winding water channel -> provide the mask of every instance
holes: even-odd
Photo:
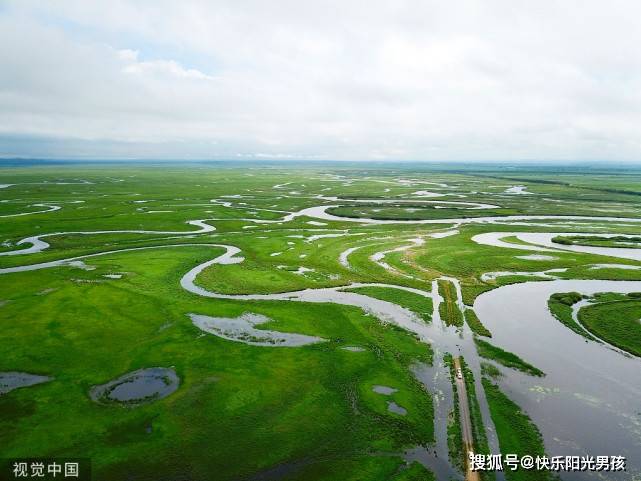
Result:
[[[632,260],[641,261],[641,249],[620,247],[605,247],[581,245],[566,245],[554,243],[553,239],[558,236],[574,236],[608,238],[617,237],[637,237],[637,235],[627,234],[620,234],[569,232],[557,232],[553,233],[545,232],[490,232],[472,236],[472,240],[480,244],[499,247],[524,250],[550,252],[555,251],[565,251],[579,253],[595,254]],[[521,241],[528,243],[528,245],[511,243],[503,240],[508,237],[514,237]]]
[[[608,479],[632,480],[641,473],[641,382],[641,360],[625,355],[602,344],[586,341],[553,318],[547,308],[547,300],[552,293],[574,291],[584,293],[641,291],[641,281],[554,280],[543,282],[529,282],[500,287],[479,296],[474,303],[474,309],[482,322],[494,335],[492,343],[518,355],[548,374],[543,378],[535,378],[504,368],[500,385],[531,417],[543,434],[548,455],[622,455],[628,458],[628,473],[609,474]],[[353,284],[349,286],[303,290],[285,293],[233,295],[212,292],[197,284],[197,276],[210,265],[243,262],[239,248],[222,244],[207,245],[226,249],[224,253],[193,268],[182,277],[180,284],[186,290],[196,295],[212,298],[336,303],[358,307],[386,322],[391,322],[417,334],[422,341],[432,344],[436,354],[434,367],[418,366],[414,371],[430,390],[436,389],[435,417],[437,440],[434,452],[414,450],[407,456],[424,461],[434,469],[440,479],[447,479],[454,474],[447,460],[446,417],[451,407],[451,387],[441,358],[445,352],[463,355],[476,378],[476,390],[483,420],[486,426],[491,450],[497,452],[497,441],[481,383],[480,360],[467,326],[461,329],[445,326],[438,315],[440,297],[434,285],[430,291],[385,284]],[[575,220],[641,223],[641,219],[633,218],[542,215],[401,221],[337,217],[326,212],[333,205],[324,205],[300,210],[273,221],[245,220],[264,223],[283,222],[302,216],[331,221],[355,222],[363,224],[445,224],[527,222],[534,220]],[[641,249],[609,248],[582,246],[558,246],[550,241],[557,233],[502,233],[481,234],[473,238],[474,242],[505,248],[539,251],[576,251],[641,261]],[[414,313],[395,304],[344,290],[364,286],[376,286],[402,289],[431,298],[434,302],[433,322],[425,324]],[[29,237],[18,243],[31,245],[19,250],[0,253],[4,255],[28,254],[42,251],[50,246],[41,238],[65,234],[91,235],[105,233],[201,234],[215,230],[205,219],[187,222],[200,229],[192,232],[164,232],[137,230],[55,233]],[[43,263],[0,269],[0,274],[61,266],[70,262],[101,255],[142,249],[187,246],[180,244],[117,250]],[[566,473],[561,478],[571,480],[593,479],[586,473]],[[515,236],[531,245],[525,246],[502,241],[506,236]],[[347,256],[357,248],[350,248],[341,255],[341,264],[349,266]],[[463,307],[459,285],[456,281],[458,307]]]

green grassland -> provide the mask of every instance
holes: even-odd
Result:
[[[426,322],[431,322],[433,307],[432,300],[415,293],[393,288],[377,287],[366,287],[347,289],[349,291],[364,294],[370,297],[394,303],[398,305],[406,308],[413,312]]]
[[[499,368],[490,362],[482,361],[481,364],[481,369],[482,375],[487,377],[491,379],[497,380],[501,378],[502,374]]]
[[[513,368],[531,375],[541,377],[546,374],[534,366],[528,363],[516,355],[493,345],[479,338],[475,338],[475,341],[479,355],[484,358],[493,360],[507,367]]]
[[[465,320],[473,332],[481,336],[488,337],[492,337],[491,332],[483,325],[473,309],[467,307],[464,312]]]
[[[428,327],[433,325],[432,282],[437,279],[440,318],[448,325],[463,327],[465,322],[479,336],[492,336],[471,308],[480,294],[509,283],[529,281],[534,278],[512,275],[481,281],[486,272],[536,272],[565,267],[558,277],[567,279],[641,280],[641,270],[592,267],[613,262],[641,267],[641,262],[568,251],[554,252],[552,259],[530,260],[531,250],[498,248],[473,242],[474,236],[488,232],[567,232],[567,227],[553,218],[542,226],[498,224],[378,224],[355,221],[359,218],[410,220],[517,215],[618,215],[641,219],[639,174],[522,172],[455,172],[402,168],[263,166],[232,167],[201,164],[148,166],[100,164],[0,168],[0,200],[0,269],[99,254],[78,264],[0,275],[0,372],[17,371],[52,376],[52,381],[0,395],[0,456],[90,456],[98,480],[212,480],[268,479],[279,472],[287,480],[430,480],[433,476],[424,465],[404,461],[403,450],[421,445],[429,449],[434,441],[433,392],[415,379],[410,366],[419,361],[431,365],[435,347],[391,323],[385,323],[357,308],[339,304],[205,298],[181,289],[180,280],[187,271],[225,252],[212,244],[237,246],[242,263],[209,265],[196,279],[197,285],[220,294],[267,294],[336,286],[412,310]],[[173,366],[180,379],[179,389],[168,397],[135,407],[93,403],[88,394],[91,388],[139,368]],[[272,319],[258,328],[317,336],[326,341],[299,347],[259,347],[201,332],[190,320],[189,313],[234,319],[249,311]],[[596,296],[596,303],[579,311],[579,320],[596,336],[638,355],[639,300],[631,297]],[[537,428],[494,384],[483,381],[503,452],[543,452]],[[516,355],[476,338],[478,355],[536,376],[544,374]],[[595,221],[576,227],[578,233],[607,227],[607,232],[641,236],[641,224],[615,225]],[[465,369],[477,444],[485,448],[472,373]],[[490,204],[498,207],[478,210],[422,201],[421,190],[443,195],[428,200]],[[329,220],[293,213],[321,205],[338,205],[329,212],[347,219]],[[456,410],[447,427],[454,457],[460,457],[460,427]],[[23,255],[4,255],[32,245],[21,240],[42,234],[49,248]],[[569,328],[567,299],[553,296],[549,307]],[[384,286],[354,287],[358,283],[402,286],[423,291],[428,296]],[[455,278],[461,283],[464,312],[458,307],[455,284],[441,277]],[[512,185],[524,185],[532,195],[509,195],[504,192]],[[376,384],[397,389],[389,397],[372,391]],[[408,411],[403,416],[387,409],[391,400]],[[503,240],[518,246],[524,243],[509,236]],[[404,201],[377,205],[376,199]],[[54,204],[60,209],[36,214]],[[384,253],[384,264],[372,261]]]
[[[563,245],[580,245],[606,247],[616,247],[641,248],[641,237],[631,237],[619,236],[609,237],[587,236],[557,236],[553,238],[553,242]]]
[[[637,356],[641,356],[641,324],[639,320],[641,316],[641,295],[637,293],[622,294],[616,293],[598,293],[589,298],[590,304],[581,307],[577,314],[579,325],[572,317],[572,305],[584,298],[576,292],[553,294],[548,301],[548,306],[553,315],[566,326],[587,339],[596,341],[603,340]]]
[[[375,479],[385,479],[399,462],[386,460],[376,467],[368,460],[370,451],[430,442],[433,437],[430,399],[411,376],[407,367],[417,359],[430,360],[429,351],[405,333],[364,316],[356,309],[331,305],[261,302],[247,304],[231,301],[208,303],[179,290],[177,277],[196,262],[211,257],[211,248],[189,247],[182,249],[155,250],[153,254],[125,253],[94,261],[97,270],[68,273],[70,267],[39,272],[39,283],[30,282],[30,273],[14,275],[14,283],[2,285],[3,319],[21,319],[20,323],[5,322],[3,336],[22,339],[19,344],[2,344],[2,367],[55,376],[51,382],[2,397],[1,443],[4,456],[26,455],[26,451],[61,456],[81,452],[94,459],[94,469],[105,478],[125,477],[135,464],[138,475],[156,479],[189,466],[200,477],[214,469],[223,480],[310,456],[321,461],[331,457],[342,462],[341,476],[359,478],[364,470]],[[249,309],[279,320],[264,327],[318,335],[330,341],[305,348],[257,348],[200,334],[185,316],[186,312],[235,316]],[[170,398],[136,409],[98,406],[86,396],[90,387],[137,368],[149,366],[175,366],[181,378],[181,389]],[[402,418],[387,412],[368,391],[371,383],[384,383],[392,377],[399,390],[399,397],[409,414]],[[123,280],[105,280],[101,274],[115,271],[128,273]],[[343,345],[364,346],[365,353],[340,350]],[[179,465],[174,458],[165,460],[169,453],[181,454]],[[307,478],[316,478],[308,469]]]
[[[429,471],[418,462],[413,462],[405,469],[401,471],[393,477],[393,481],[434,481],[435,479],[433,473]]]
[[[438,284],[439,293],[443,299],[439,306],[439,311],[441,319],[445,322],[446,325],[455,326],[459,327],[463,326],[463,315],[456,302],[456,291],[454,285],[451,281],[439,279]]]
[[[595,303],[581,308],[578,313],[578,318],[582,325],[597,337],[628,352],[637,356],[641,356],[641,318],[641,299],[634,293],[627,296],[615,295],[614,299],[602,296],[595,296]]]
[[[548,301],[548,307],[553,316],[558,320],[573,331],[589,340],[594,340],[596,339],[574,321],[572,314],[572,306],[584,298],[581,294],[574,292],[568,293],[556,293],[551,296]]]

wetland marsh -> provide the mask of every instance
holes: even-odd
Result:
[[[186,479],[249,480],[340,480],[467,479],[468,452],[561,456],[622,455],[628,460],[625,473],[560,472],[563,480],[637,480],[641,474],[641,382],[640,337],[641,249],[635,244],[641,236],[641,172],[516,171],[505,177],[501,172],[448,171],[427,168],[252,166],[243,169],[210,165],[121,166],[0,167],[0,457],[62,456],[91,458],[96,479]],[[461,358],[470,409],[459,409],[451,359]],[[481,479],[547,479],[522,470],[483,474]],[[460,416],[470,417],[475,446],[462,446]]]

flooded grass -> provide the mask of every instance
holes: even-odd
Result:
[[[480,356],[489,359],[493,360],[507,367],[513,368],[533,376],[541,377],[545,375],[544,372],[515,355],[478,338],[476,338],[475,341]]]
[[[204,331],[229,340],[240,342],[250,345],[260,346],[297,347],[326,341],[319,337],[259,329],[255,327],[273,320],[260,314],[245,313],[237,318],[219,318],[194,314],[188,314],[195,326]]]
[[[599,302],[596,298],[594,303],[586,304],[578,310],[578,321],[588,330],[602,340],[636,356],[641,357],[641,297],[636,293],[632,293],[619,300]]]
[[[543,439],[537,427],[522,409],[502,392],[497,385],[485,378],[482,380],[493,420],[497,430],[501,452],[505,454],[512,453],[521,456],[525,455],[538,456],[545,455]],[[558,479],[554,473],[547,471],[529,471],[521,469],[516,471],[506,470],[504,475],[508,481],[541,481]]]

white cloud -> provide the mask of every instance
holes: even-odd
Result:
[[[215,77],[205,74],[197,69],[185,68],[181,66],[178,62],[171,60],[163,60],[141,61],[137,60],[140,52],[128,49],[124,49],[117,52],[119,58],[123,60],[126,64],[122,69],[123,73],[138,75],[148,75],[152,76],[157,75],[164,75],[187,79],[206,80],[214,80]]]
[[[637,26],[641,5],[623,0],[512,1],[463,0],[455,3],[432,0],[319,2],[238,0],[198,1],[95,1],[69,0],[52,3],[24,0],[5,4],[0,13],[0,155],[29,154],[31,138],[83,143],[83,153],[94,147],[95,156],[127,154],[149,156],[290,158],[471,160],[566,159],[641,160],[641,30]]]

